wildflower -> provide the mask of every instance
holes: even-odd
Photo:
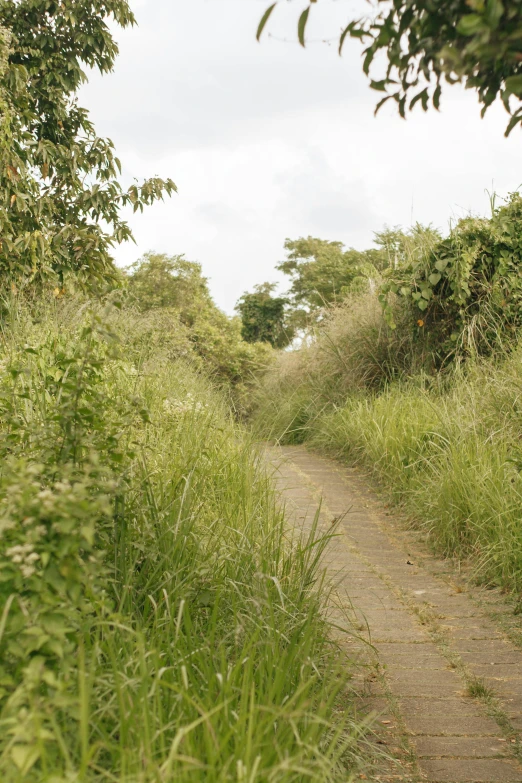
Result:
[[[33,551],[33,548],[31,544],[24,544],[22,545],[16,545],[11,547],[6,550],[6,555],[12,558],[13,556],[20,555],[24,556],[24,557]]]
[[[420,319],[417,321],[417,325],[420,327],[423,327],[424,325],[424,320]]]
[[[187,413],[200,413],[204,411],[208,408],[208,405],[201,402],[196,402],[193,397],[193,395],[189,393],[184,401],[180,400],[173,400],[165,399],[163,402],[163,409],[169,414],[175,416]]]
[[[19,565],[22,575],[27,578],[33,575],[36,571],[34,564],[40,559],[40,555],[33,551],[32,544],[28,543],[29,544],[17,545],[11,547],[6,550],[6,554],[11,560],[13,564]]]

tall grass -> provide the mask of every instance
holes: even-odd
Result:
[[[355,307],[346,318],[339,310],[311,347],[280,358],[280,372],[273,371],[264,379],[258,391],[257,431],[264,436],[290,441],[302,440],[371,471],[395,500],[403,505],[416,525],[425,530],[434,548],[442,554],[470,561],[480,579],[517,591],[522,590],[522,448],[520,438],[522,427],[522,347],[490,361],[470,362],[466,367],[431,376],[418,370],[425,366],[423,356],[412,359],[394,347],[395,333],[387,335],[390,363],[380,373],[375,359],[384,344],[379,332],[368,333],[368,315],[360,317]],[[366,349],[360,335],[370,335]]]
[[[341,716],[336,706],[350,673],[338,674],[339,652],[331,645],[322,611],[319,560],[324,541],[289,539],[282,513],[254,449],[230,416],[221,396],[189,365],[180,336],[151,340],[155,325],[132,312],[59,301],[29,312],[14,304],[3,322],[0,358],[0,778],[7,783],[57,783],[91,781],[127,783],[215,781],[259,782],[346,781],[358,763],[361,728],[349,704]]]

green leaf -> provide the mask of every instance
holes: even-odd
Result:
[[[392,95],[387,95],[378,102],[375,109],[374,114],[374,115],[378,115],[377,114],[381,108],[386,102],[392,98],[396,97]]]
[[[463,16],[457,26],[457,31],[463,35],[470,36],[489,28],[488,27],[483,17],[477,14],[468,14]]]
[[[441,93],[442,89],[440,83],[439,83],[436,88],[433,95],[433,103],[434,107],[438,110],[440,106],[440,101]]]
[[[203,607],[207,607],[211,606],[214,602],[214,594],[209,590],[203,590],[198,596],[197,601],[198,605]]]
[[[522,114],[518,113],[511,118],[511,119],[506,129],[505,134],[506,138],[510,134],[513,129],[517,124],[522,123]]]
[[[501,0],[488,0],[487,5],[487,16],[489,24],[493,28],[497,28],[500,20],[504,12],[504,6]]]
[[[306,27],[308,20],[310,10],[310,6],[303,11],[299,18],[298,25],[298,39],[301,46],[305,47],[305,35]]]
[[[514,94],[518,96],[522,96],[522,74],[509,77],[505,80],[506,89],[509,94]]]
[[[351,37],[361,39],[370,35],[364,29],[359,26],[361,22],[351,22],[343,31],[340,37],[339,42],[339,47],[338,51],[339,55],[341,55],[344,43],[348,35]]]
[[[11,750],[11,758],[15,765],[22,774],[23,775],[27,774],[36,762],[40,756],[40,751],[37,747],[30,745],[26,745],[16,744]]]
[[[261,36],[265,27],[277,4],[277,0],[270,6],[269,6],[263,15],[257,29],[256,37],[257,41],[260,41]]]
[[[441,260],[436,261],[434,266],[439,272],[443,272],[446,268],[448,264],[448,261],[444,259],[439,259]]]
[[[430,283],[434,286],[441,280],[441,274],[439,273],[432,273],[428,278]]]
[[[428,302],[425,300],[427,299],[420,299],[417,303],[419,309],[423,311],[427,309],[428,305]]]

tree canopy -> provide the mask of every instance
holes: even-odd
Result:
[[[266,342],[277,348],[283,348],[290,344],[294,334],[294,329],[287,323],[286,312],[287,298],[272,296],[277,285],[269,283],[264,283],[255,286],[254,291],[250,293],[245,293],[238,301],[236,308],[242,319],[241,335],[247,343]]]
[[[130,228],[121,215],[121,208],[130,204],[135,211],[175,190],[174,182],[156,177],[124,189],[117,178],[122,168],[110,140],[98,137],[85,109],[78,105],[76,91],[86,79],[84,68],[97,68],[102,74],[112,69],[118,50],[111,31],[111,22],[126,27],[135,23],[134,16],[125,0],[0,0],[0,235],[0,281],[26,281],[52,274],[61,279],[68,271],[74,272],[76,279],[104,279],[113,273],[111,247],[132,237]]]
[[[200,264],[186,259],[183,254],[170,256],[160,253],[149,252],[128,268],[129,274],[128,281],[129,289],[142,311],[157,308],[173,308],[179,311],[183,323],[192,324],[198,312],[215,307],[209,291],[207,278],[203,276]]]
[[[239,317],[230,317],[221,310],[213,300],[209,290],[207,278],[203,277],[201,265],[180,255],[169,255],[162,253],[147,253],[127,270],[128,290],[141,311],[162,311],[166,323],[181,324],[196,354],[202,359],[207,370],[217,381],[235,384],[243,383],[248,376],[269,360],[271,350],[269,344],[252,344],[242,338],[242,323]]]
[[[391,0],[375,0],[375,13],[372,18],[351,19],[339,35],[339,53],[341,53],[347,37],[359,38],[364,44],[363,70],[367,76],[374,65],[380,72],[372,73],[371,87],[383,94],[376,111],[389,99],[395,102],[402,117],[418,103],[426,110],[430,104],[439,109],[443,84],[462,83],[465,87],[476,91],[484,113],[496,99],[500,99],[510,115],[506,135],[522,120],[522,3],[518,0]],[[317,0],[310,0],[309,5],[298,15],[297,25],[298,39],[303,47],[306,42],[306,31],[311,9],[316,12]],[[281,0],[268,6],[260,21],[257,37],[259,38]],[[384,60],[384,72],[380,67]]]
[[[309,236],[295,240],[286,239],[285,244],[287,258],[278,265],[277,269],[289,276],[292,280],[290,291],[293,307],[295,311],[294,320],[298,321],[307,320],[309,314],[342,300],[348,292],[365,290],[379,274],[378,270],[387,266],[387,256],[381,247],[362,251],[351,248],[345,249],[342,242],[325,240]]]

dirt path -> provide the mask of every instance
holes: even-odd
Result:
[[[495,612],[502,617],[503,607],[498,596],[461,586],[446,563],[435,560],[399,525],[391,525],[384,507],[356,472],[299,447],[271,448],[268,454],[289,513],[299,527],[309,527],[321,502],[320,530],[331,530],[333,521],[341,517],[338,536],[333,539],[325,558],[329,569],[336,574],[338,606],[330,610],[342,620],[348,612],[362,636],[371,639],[378,657],[368,668],[363,695],[369,708],[378,711],[383,741],[399,761],[397,766],[373,780],[426,780],[432,783],[499,783],[522,782],[521,747],[517,733],[522,730],[522,652],[492,617]],[[344,641],[355,653],[368,655],[368,646],[347,635]]]

